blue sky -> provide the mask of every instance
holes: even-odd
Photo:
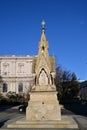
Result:
[[[46,29],[46,36],[49,43],[49,51],[50,55],[54,55],[56,58],[56,65],[60,64],[63,68],[76,73],[78,79],[85,80],[87,80],[87,28],[87,0],[0,0],[0,55],[13,55],[11,54],[20,55],[28,55],[26,54],[32,55],[36,55],[38,52],[38,43],[40,39],[41,35],[41,21],[44,19],[46,23],[45,27]]]

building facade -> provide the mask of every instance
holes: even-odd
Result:
[[[87,99],[87,80],[80,83],[80,93],[81,99]]]
[[[34,57],[32,56],[27,55],[25,56],[18,56],[12,55],[10,56],[0,56],[0,93],[6,94],[6,93],[10,91],[18,93],[23,93],[21,94],[25,93],[30,90],[31,85],[32,87],[33,81],[32,66],[32,62]]]

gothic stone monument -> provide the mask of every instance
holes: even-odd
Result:
[[[49,57],[48,48],[48,42],[46,40],[45,34],[45,30],[43,26],[42,31],[41,39],[39,45],[39,51],[37,57],[36,56],[33,62],[33,66],[32,70],[35,77],[35,81],[34,85],[31,90],[30,94],[30,98],[29,105],[27,108],[26,115],[26,120],[61,120],[61,113],[59,103],[57,99],[57,96],[56,87],[54,83],[55,71],[55,61],[54,57],[50,56]],[[44,24],[43,22],[42,24]]]
[[[62,116],[61,118],[61,111],[58,99],[57,98],[57,94],[56,87],[54,83],[55,71],[55,61],[54,57],[50,56],[49,57],[48,48],[48,43],[46,39],[45,34],[44,22],[42,22],[43,28],[42,26],[42,30],[41,39],[39,45],[39,50],[38,55],[34,58],[33,63],[32,69],[34,77],[34,81],[35,81],[30,93],[30,98],[27,109],[26,110],[26,118],[24,118],[15,122],[15,123],[10,124],[6,127],[11,128],[48,128],[78,128],[77,124],[75,122],[72,118],[68,118],[67,116]]]

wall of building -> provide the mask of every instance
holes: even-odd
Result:
[[[34,57],[32,56],[26,55],[28,56],[17,56],[14,55],[10,56],[0,56],[0,92],[2,93],[6,93],[10,91],[12,91],[18,93],[25,93],[29,90],[32,85],[34,81],[34,77],[32,73],[32,62]],[[20,91],[19,86],[22,86],[22,88]],[[7,86],[7,90],[3,90],[6,89]]]
[[[87,99],[87,81],[83,81],[85,82],[80,83],[80,95],[82,99]]]

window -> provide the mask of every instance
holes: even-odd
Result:
[[[44,47],[43,45],[42,48],[43,52],[45,48]]]
[[[18,88],[18,92],[23,92],[23,83],[19,83]]]
[[[23,73],[24,71],[24,64],[20,63],[18,65],[18,71],[19,73]]]
[[[5,76],[8,75],[9,71],[9,64],[7,63],[3,63],[3,73]]]
[[[3,85],[3,92],[7,92],[7,84],[5,82]]]

